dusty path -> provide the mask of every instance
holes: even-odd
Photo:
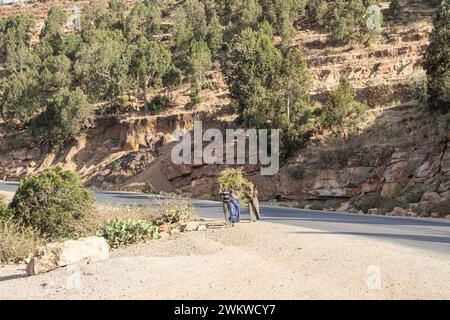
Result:
[[[353,299],[397,299],[450,298],[450,255],[422,250],[354,235],[319,234],[310,229],[266,222],[253,224],[243,223],[231,229],[180,234],[176,239],[159,240],[115,251],[109,260],[91,264],[79,264],[80,274],[76,268],[64,268],[40,276],[23,277],[23,266],[12,266],[0,267],[0,298],[42,298],[133,299],[138,298],[161,299],[286,299],[348,298]]]

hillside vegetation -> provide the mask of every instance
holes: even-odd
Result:
[[[446,167],[449,99],[449,1],[305,0],[187,0],[95,1],[53,1],[0,6],[1,95],[3,174],[5,178],[16,178],[58,163],[78,171],[86,182],[104,187],[124,187],[146,183],[155,184],[158,190],[184,192],[210,197],[204,193],[214,185],[218,170],[213,166],[172,168],[165,157],[170,146],[172,130],[181,127],[189,129],[193,120],[198,119],[220,129],[232,126],[282,129],[283,170],[269,185],[249,167],[247,171],[265,197],[352,197],[367,193],[379,192],[392,196],[395,189],[406,186],[426,163],[439,169],[428,174],[430,189],[440,189],[441,175],[447,177]],[[429,143],[421,158],[412,163],[409,155],[404,160],[411,174],[390,167],[391,156],[424,142]],[[365,147],[375,154],[369,162],[350,160]],[[384,116],[379,109],[406,103],[399,108]],[[328,162],[340,167],[325,169],[338,171],[321,176]],[[334,152],[345,158],[336,162]],[[385,128],[399,129],[396,135]],[[359,149],[351,145],[358,140]],[[379,139],[374,143],[365,139]]]

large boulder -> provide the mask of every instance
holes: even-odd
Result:
[[[438,193],[434,192],[428,192],[424,193],[421,199],[421,202],[426,202],[437,203],[441,201],[441,198]]]
[[[36,253],[27,266],[27,275],[35,275],[47,272],[52,270],[85,260],[96,261],[107,259],[109,255],[109,247],[105,239],[101,237],[94,237],[81,238],[77,240],[70,240],[62,242],[48,244],[38,249]]]

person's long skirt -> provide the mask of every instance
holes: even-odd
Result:
[[[229,220],[231,223],[235,223],[240,221],[240,206],[239,199],[230,198],[229,203],[229,207],[230,213]]]

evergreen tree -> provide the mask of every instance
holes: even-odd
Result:
[[[334,133],[341,136],[348,137],[349,132],[351,132],[356,129],[359,124],[364,118],[367,112],[366,107],[357,101],[355,100],[352,87],[349,81],[345,78],[341,78],[338,87],[332,92],[329,103],[324,106],[322,112],[322,123],[325,128],[329,129]]]
[[[83,91],[77,88],[75,91],[64,91],[57,94],[50,100],[45,111],[38,116],[33,122],[33,135],[41,140],[45,140],[49,145],[54,146],[62,145],[72,139],[80,132],[82,128],[88,125],[93,115],[92,110]]]
[[[211,53],[206,42],[202,41],[198,42],[194,40],[191,44],[189,51],[188,58],[188,62],[191,78],[191,83],[193,83],[195,87],[200,88],[202,85],[205,79],[206,72],[210,70],[212,66],[211,57]]]
[[[428,91],[430,108],[436,110],[441,110],[445,112],[450,112],[450,0],[443,0],[437,9],[437,14],[434,23],[434,29],[431,35],[430,43],[425,55],[425,61],[424,65],[427,73],[428,81]]]
[[[60,55],[56,56],[51,56],[45,59],[42,64],[42,69],[40,73],[40,85],[43,91],[50,93],[63,89],[67,89],[70,85],[72,80],[71,69],[71,61],[64,55]]]
[[[147,37],[148,40],[151,40],[151,36],[155,34],[160,31],[161,17],[161,11],[159,7],[154,5],[141,3],[137,3],[133,8],[128,16],[126,20],[125,31],[126,35],[129,40],[135,40],[140,37],[143,36]]]
[[[167,92],[167,96],[170,103],[172,100],[172,94],[174,90],[177,86],[181,85],[182,79],[182,75],[181,70],[180,70],[175,66],[173,65],[172,64],[164,74],[162,79],[163,83],[163,84],[166,88]]]
[[[227,72],[229,85],[232,98],[236,103],[242,119],[246,124],[259,127],[265,124],[274,117],[273,103],[274,95],[272,91],[276,84],[283,58],[281,53],[274,45],[265,30],[261,29],[257,31],[250,29],[246,29],[233,41],[228,58]]]
[[[171,65],[171,53],[164,45],[159,42],[153,41],[148,41],[145,39],[140,39],[140,40],[135,47],[132,57],[130,71],[132,76],[138,84],[141,90],[142,97],[144,101],[144,107],[147,113],[149,109],[148,92],[148,86],[157,86],[163,75]]]
[[[32,69],[27,69],[16,73],[12,73],[1,82],[1,88],[2,96],[0,100],[0,109],[3,120],[10,125],[19,125],[25,123],[37,110],[40,102],[38,80],[38,73]]]
[[[211,53],[213,57],[217,58],[219,52],[222,47],[223,43],[223,28],[220,22],[216,13],[214,12],[212,15],[210,22],[207,29],[206,40],[207,43],[210,49]]]
[[[75,62],[74,71],[77,80],[84,92],[86,92],[91,100],[95,102],[106,101],[112,106],[116,99],[122,95],[128,83],[127,77],[129,64],[128,57],[126,54],[126,48],[123,42],[116,41],[106,37],[103,41],[99,41],[84,45],[78,54]]]

